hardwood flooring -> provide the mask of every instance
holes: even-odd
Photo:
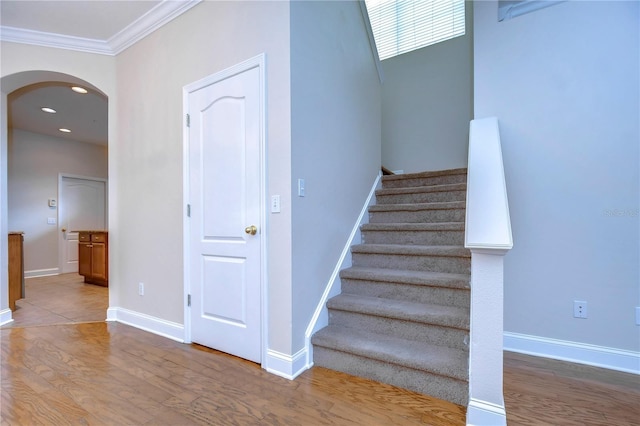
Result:
[[[62,275],[31,278],[25,279],[25,298],[16,302],[17,308],[12,314],[14,321],[2,327],[20,327],[85,322],[98,321],[105,321],[108,304],[108,288],[91,284],[84,284],[82,275],[74,274],[62,274]]]
[[[0,424],[5,425],[300,425],[464,425],[466,408],[443,401],[375,382],[320,368],[313,368],[292,381],[268,373],[255,364],[201,346],[183,344],[121,324],[101,322],[106,313],[106,295],[93,295],[100,312],[85,324],[80,318],[89,318],[88,311],[81,315],[73,312],[80,296],[70,296],[83,286],[68,276],[71,293],[52,292],[49,298],[69,301],[71,306],[43,297],[41,302],[32,301],[28,291],[22,318],[0,330],[1,383],[0,394]],[[506,352],[505,357],[504,395],[509,425],[640,425],[640,376]],[[28,308],[41,315],[39,320],[27,318]]]

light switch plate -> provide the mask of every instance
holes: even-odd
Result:
[[[48,218],[47,219],[47,224],[51,225],[55,225],[56,223],[56,218],[50,217]]]
[[[271,212],[274,213],[280,213],[281,209],[280,208],[280,196],[278,195],[273,195],[271,198]]]

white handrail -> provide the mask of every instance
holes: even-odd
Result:
[[[510,219],[504,172],[501,145],[497,118],[491,117],[482,119],[472,120],[470,126],[467,184],[466,219],[465,232],[465,247],[472,249],[500,249],[507,250],[513,247]]]

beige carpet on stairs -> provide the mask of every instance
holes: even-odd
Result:
[[[468,367],[470,252],[464,248],[464,231],[466,180],[466,168],[410,174],[382,176],[382,189],[376,191],[376,204],[369,207],[369,223],[361,227],[363,243],[352,247],[352,267],[340,272],[342,293],[328,301],[329,325],[312,336],[314,364],[328,368],[394,385],[463,405],[468,403]]]

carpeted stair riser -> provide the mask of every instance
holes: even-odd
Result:
[[[434,345],[443,346],[464,351],[468,350],[469,331],[465,330],[422,323],[416,324],[406,320],[380,317],[346,311],[329,310],[331,324],[337,326],[348,328],[363,329],[375,333],[392,335],[403,339],[416,340]]]
[[[424,303],[468,308],[470,304],[470,279],[468,275],[462,274],[449,274],[424,271],[414,271],[356,267],[353,267],[340,271],[342,293],[396,300],[403,300]]]
[[[383,176],[382,183],[384,188],[413,187],[461,183],[466,183],[467,180],[466,169],[453,169],[455,170],[446,171],[446,173],[437,173],[429,172],[406,175],[393,175]]]
[[[445,223],[445,225],[436,227],[432,226],[414,226],[418,224],[392,224],[388,225],[382,224],[368,224],[361,227],[362,238],[364,243],[373,244],[428,245],[464,245],[464,228],[458,224]]]
[[[418,270],[462,274],[470,274],[470,257],[450,255],[441,255],[415,254],[408,250],[405,252],[395,250],[381,251],[375,252],[371,251],[367,251],[369,245],[362,245],[353,247],[352,252],[352,261],[354,266],[376,267],[380,268]]]
[[[452,306],[458,307],[469,308],[470,304],[469,289],[463,289],[444,287],[433,287],[425,285],[416,285],[408,283],[358,280],[341,278],[342,293],[355,294],[370,297],[377,297],[389,299],[403,300]]]
[[[466,196],[466,189],[460,189],[462,190],[450,191],[416,192],[404,193],[386,193],[376,192],[376,202],[380,204],[405,204],[428,203],[444,202],[463,201]]]
[[[453,379],[449,377],[433,374],[423,370],[409,368],[379,360],[372,359],[319,346],[315,346],[314,351],[314,364],[322,366],[329,366],[335,370],[393,385],[455,403],[459,405],[466,405],[468,400],[468,385],[465,381]]]
[[[463,202],[455,202],[451,203],[413,204],[404,204],[374,205],[369,208],[369,223],[430,223],[453,222],[460,222],[464,223],[466,212]]]

